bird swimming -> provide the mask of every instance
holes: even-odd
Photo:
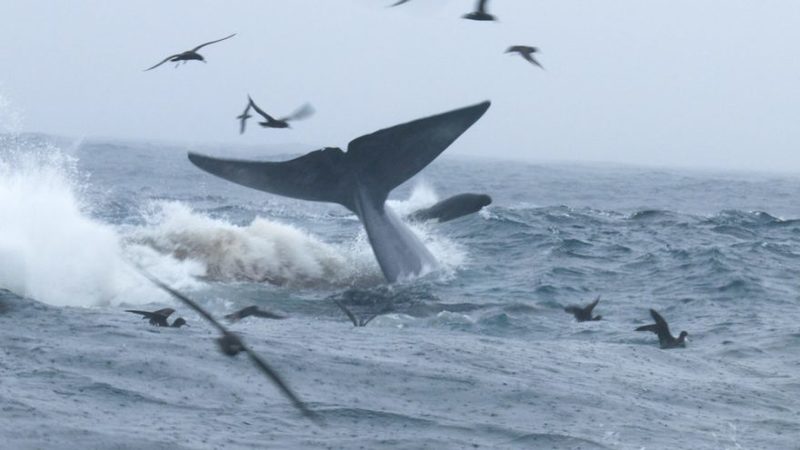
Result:
[[[588,305],[584,307],[573,305],[568,306],[564,308],[564,311],[573,314],[578,322],[591,321],[597,321],[602,319],[602,316],[598,315],[599,316],[592,317],[593,310],[599,302],[601,296],[598,296],[593,302]]]
[[[259,122],[259,125],[266,128],[291,128],[288,122],[294,120],[298,120],[306,118],[310,116],[315,112],[313,108],[310,104],[305,104],[290,115],[279,119],[276,119],[268,114],[258,107],[248,94],[248,108],[251,107],[266,120],[263,122]],[[244,120],[250,116],[245,114],[249,111],[246,110],[242,115],[238,117],[242,120],[241,130],[242,134],[244,130]]]
[[[260,309],[255,305],[251,305],[233,313],[226,315],[225,318],[231,322],[235,322],[251,316],[256,317],[262,318],[277,319],[284,319],[287,317]]]
[[[493,21],[497,20],[496,17],[486,12],[486,5],[489,0],[477,0],[476,10],[467,14],[461,16],[466,19],[480,21]]]
[[[508,48],[504,53],[517,53],[523,58],[527,61],[543,69],[544,68],[538,61],[534,59],[533,54],[539,51],[537,47],[528,46],[520,45],[515,45]]]
[[[129,312],[142,315],[144,319],[149,319],[150,325],[162,327],[170,327],[179,328],[184,325],[189,326],[182,317],[177,318],[170,326],[167,319],[175,310],[171,308],[164,308],[159,310],[150,312],[149,311],[135,310],[125,310]]]
[[[678,338],[672,336],[667,323],[660,314],[653,309],[650,309],[650,314],[656,323],[639,327],[634,331],[651,331],[658,335],[660,348],[664,349],[668,349],[680,347],[685,347],[685,341],[688,341],[688,333],[682,330]]]
[[[165,59],[144,71],[148,71],[158,67],[167,62],[185,63],[190,60],[198,60],[204,62],[206,62],[203,56],[197,53],[203,47],[234,37],[236,33],[230,35],[223,38],[204,43],[190,50],[168,56]]]
[[[339,300],[334,300],[334,302],[347,316],[351,321],[355,327],[364,327],[372,320],[376,317],[383,314],[388,313],[392,308],[388,306],[381,310],[380,312],[367,315],[363,317],[358,317],[343,304]]]
[[[270,367],[258,354],[247,346],[238,335],[231,332],[204,309],[194,301],[170,287],[141,268],[137,268],[142,275],[158,287],[194,310],[213,325],[221,333],[221,337],[216,340],[221,351],[228,356],[235,356],[241,352],[245,352],[258,369],[267,376],[303,415],[316,423],[321,424],[319,417],[302,402],[275,370]]]

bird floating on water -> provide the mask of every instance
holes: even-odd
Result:
[[[593,302],[586,306],[582,307],[575,305],[571,305],[564,308],[564,311],[573,314],[578,322],[590,321],[594,321],[601,320],[603,316],[597,315],[599,316],[592,317],[593,310],[599,302],[601,296],[598,296]]]
[[[150,312],[149,311],[135,310],[125,310],[129,312],[142,315],[144,319],[149,319],[150,325],[162,327],[170,327],[179,328],[182,326],[189,326],[182,317],[177,318],[170,326],[167,319],[175,310],[171,308],[164,308],[159,310]]]
[[[678,338],[672,336],[667,323],[660,314],[653,309],[650,309],[650,313],[656,324],[647,325],[636,328],[636,331],[650,331],[658,335],[660,347],[663,349],[668,349],[680,347],[685,347],[685,342],[688,341],[688,333],[682,330]]]
[[[172,62],[176,62],[176,67],[181,63],[185,64],[187,61],[194,60],[198,60],[204,62],[206,62],[203,56],[198,53],[200,49],[206,46],[234,37],[236,33],[230,35],[223,38],[204,43],[190,50],[168,56],[164,60],[145,70],[148,71],[156,68],[169,61]]]
[[[545,68],[532,56],[539,51],[537,47],[528,46],[520,45],[515,45],[508,48],[505,53],[517,53],[523,58],[527,61],[543,69]]]

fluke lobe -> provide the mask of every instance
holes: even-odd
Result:
[[[387,281],[392,282],[418,275],[436,267],[436,260],[416,236],[385,203],[390,192],[429,164],[484,114],[491,103],[486,102],[398,125],[356,138],[348,144],[347,152],[331,147],[315,151],[295,159],[282,162],[262,162],[220,159],[189,153],[190,161],[203,170],[230,181],[249,187],[271,193],[304,200],[338,203],[356,214],[364,226],[375,256]]]

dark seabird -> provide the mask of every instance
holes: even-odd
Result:
[[[221,351],[228,356],[235,356],[244,351],[251,360],[279,389],[303,415],[318,424],[322,424],[321,419],[302,402],[275,370],[270,367],[258,354],[247,346],[239,336],[231,332],[204,309],[200,307],[197,303],[170,287],[141,268],[137,268],[142,275],[164,291],[194,310],[213,325],[221,333],[221,337],[216,340]]]
[[[505,53],[517,53],[521,56],[527,61],[543,69],[544,69],[540,63],[534,59],[533,54],[539,51],[537,47],[519,45],[515,45],[508,48]]]
[[[667,349],[681,347],[685,347],[685,341],[687,341],[688,333],[682,330],[678,338],[672,336],[667,323],[660,314],[653,309],[650,309],[650,313],[656,324],[647,325],[636,328],[636,331],[651,331],[658,335],[660,346],[663,349]]]
[[[251,108],[251,102],[248,102],[247,106],[243,113],[236,118],[240,120],[240,134],[243,134],[245,132],[246,122],[250,117],[252,117],[249,113],[249,112]]]
[[[343,304],[339,300],[334,300],[337,306],[344,312],[354,325],[356,327],[364,327],[372,320],[376,317],[383,314],[387,313],[392,309],[388,306],[379,312],[362,317],[357,317]]]
[[[496,17],[486,12],[486,4],[489,0],[478,0],[477,3],[476,10],[470,13],[461,16],[466,19],[480,21],[495,21]]]
[[[279,119],[274,118],[265,112],[256,105],[250,96],[248,96],[250,106],[267,121],[258,123],[264,128],[291,128],[288,121],[303,119],[308,117],[314,113],[314,109],[308,104],[306,104],[297,109],[294,113],[286,117]]]
[[[153,312],[138,310],[125,310],[129,312],[142,315],[144,319],[149,319],[150,326],[151,325],[162,327],[172,327],[179,328],[184,325],[189,326],[183,318],[178,318],[170,325],[167,319],[175,310],[171,308],[164,308]]]
[[[250,316],[272,319],[285,319],[285,316],[280,315],[272,313],[271,312],[259,309],[256,305],[252,305],[230,314],[226,315],[225,318],[231,322],[235,322]]]
[[[389,6],[391,6],[392,7],[400,5],[405,3],[409,1],[410,0],[400,0],[395,3]]]
[[[593,302],[588,305],[584,307],[573,305],[564,308],[564,311],[573,314],[578,322],[590,321],[594,321],[601,320],[602,316],[599,315],[595,317],[592,317],[593,310],[596,306],[600,299],[599,295]]]
[[[177,54],[171,55],[155,65],[145,70],[145,72],[153,69],[169,61],[178,63],[182,62],[185,63],[190,60],[198,60],[204,62],[206,62],[202,55],[197,52],[202,48],[208,45],[216,43],[230,38],[236,35],[236,33],[226,36],[226,37],[202,44],[192,49]]]

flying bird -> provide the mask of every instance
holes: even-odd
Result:
[[[489,0],[477,0],[476,10],[467,14],[461,16],[466,19],[480,21],[493,21],[497,20],[496,17],[486,12],[486,5]]]
[[[409,1],[410,0],[400,0],[395,3],[389,6],[392,6],[390,7],[398,6],[405,3]]]
[[[176,67],[182,62],[185,63],[190,60],[198,60],[204,62],[206,62],[203,56],[197,53],[200,49],[208,45],[216,43],[230,38],[236,35],[236,33],[226,36],[226,37],[202,44],[192,49],[166,57],[164,60],[145,70],[148,71],[153,69],[169,61],[178,63]]]
[[[520,45],[516,45],[508,48],[505,53],[517,53],[523,58],[527,61],[543,69],[545,68],[538,62],[534,59],[533,54],[539,51],[537,47],[528,46]]]
[[[236,118],[240,120],[240,134],[243,134],[245,132],[246,122],[250,117],[252,117],[249,113],[249,112],[251,108],[251,104],[249,101],[243,113]]]
[[[306,104],[297,109],[293,114],[279,119],[275,119],[257,106],[250,96],[248,96],[248,107],[251,107],[266,120],[263,122],[259,122],[259,125],[266,128],[291,128],[288,122],[294,120],[300,120],[308,117],[314,113],[314,109],[310,104]],[[244,128],[244,119],[242,119],[242,131]],[[240,118],[245,115],[244,113]]]
[[[170,325],[167,319],[175,310],[171,308],[164,308],[159,310],[150,312],[149,311],[135,310],[125,310],[129,312],[142,315],[142,319],[149,319],[150,325],[162,327],[170,327],[179,328],[184,325],[188,326],[186,322],[182,317],[177,319]]]
[[[588,305],[584,307],[573,305],[564,308],[564,311],[573,314],[578,322],[590,321],[594,321],[601,320],[603,316],[597,315],[599,316],[592,317],[593,310],[599,302],[601,296],[598,296],[593,302]]]
[[[659,338],[660,348],[664,349],[668,349],[680,347],[685,347],[685,341],[688,341],[688,333],[682,330],[678,338],[672,336],[667,323],[660,314],[653,309],[650,309],[650,314],[656,323],[639,327],[634,331],[650,331],[656,334]]]
[[[244,351],[251,360],[265,376],[267,376],[304,416],[318,424],[322,424],[320,418],[302,402],[275,370],[270,367],[258,354],[247,346],[239,336],[231,332],[204,309],[194,301],[170,287],[141,268],[137,268],[142,275],[158,287],[194,310],[213,325],[221,333],[221,337],[216,340],[220,349],[225,355],[233,357]]]
[[[256,305],[252,305],[230,314],[226,315],[225,318],[231,322],[235,322],[251,316],[255,317],[273,319],[285,319],[285,316],[284,316],[267,311],[259,309]]]

